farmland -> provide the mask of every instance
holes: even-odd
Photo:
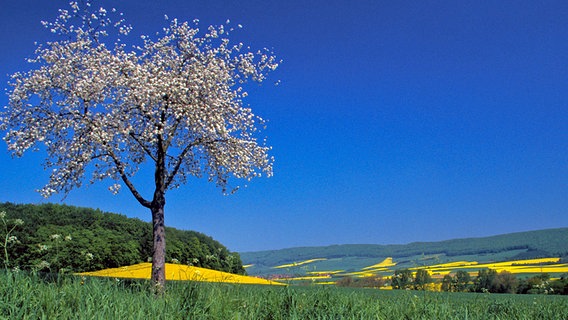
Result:
[[[395,270],[406,269],[413,270],[426,269],[435,279],[462,269],[473,275],[483,269],[492,269],[498,272],[505,271],[524,277],[536,274],[547,273],[553,276],[559,276],[567,272],[566,265],[568,258],[568,228],[544,230],[509,234],[480,238],[447,240],[438,242],[424,242],[399,245],[337,245],[321,247],[307,247],[255,252],[241,252],[240,255],[249,275],[287,277],[298,277],[329,275],[333,277],[350,276],[354,277],[377,276],[389,277]]]
[[[560,262],[561,258],[540,258],[487,263],[479,263],[475,261],[460,261],[401,269],[393,258],[389,257],[380,262],[366,267],[358,271],[328,270],[310,271],[309,265],[328,260],[323,258],[315,258],[283,265],[275,266],[273,270],[286,269],[285,273],[274,274],[264,278],[239,275],[181,264],[166,264],[166,279],[171,280],[234,283],[239,284],[252,284],[281,285],[285,284],[354,286],[381,289],[416,289],[434,291],[473,291],[494,290],[498,292],[519,293],[525,293],[540,286],[545,290],[532,290],[531,293],[547,293],[566,294],[566,276],[568,272],[568,264]],[[134,279],[150,279],[151,263],[141,263],[135,265],[90,272],[77,273],[81,276],[89,276]],[[456,276],[459,272],[461,277],[467,276],[467,280],[458,286]],[[408,281],[401,287],[398,281],[405,273]],[[507,282],[507,289],[498,289],[499,282]],[[523,278],[524,283],[519,284],[517,276]],[[419,280],[421,272],[427,279]],[[499,275],[510,280],[499,280]],[[490,275],[491,279],[482,280]],[[494,283],[482,284],[482,281]],[[527,284],[525,278],[530,278]]]
[[[268,278],[293,284],[309,283],[314,285],[319,284],[336,284],[341,285],[346,277],[382,279],[381,289],[390,289],[390,280],[398,270],[407,270],[410,275],[415,276],[421,270],[426,272],[430,277],[432,285],[427,289],[440,291],[441,280],[460,271],[468,274],[472,279],[479,275],[480,271],[491,270],[497,273],[506,273],[525,278],[536,275],[542,275],[564,277],[568,274],[568,264],[560,262],[560,258],[556,257],[529,259],[484,263],[473,261],[458,261],[446,263],[412,267],[403,269],[398,267],[396,262],[391,256],[380,262],[354,271],[347,272],[343,270],[323,270],[315,271],[317,268],[309,265],[327,260],[323,258],[318,258],[287,264],[286,273],[280,273],[268,276]],[[282,266],[277,266],[273,269],[282,269]]]
[[[164,299],[154,299],[147,280],[117,280],[113,278],[62,276],[47,279],[40,274],[28,274],[8,272],[0,272],[0,318],[7,319],[192,319],[416,319],[566,319],[568,315],[568,299],[563,296],[454,293],[424,292],[399,290],[391,291],[313,286],[306,287],[290,286],[265,286],[177,281],[168,283],[168,290]]]
[[[568,269],[568,228],[561,228],[472,239],[460,239],[429,243],[413,243],[405,245],[338,245],[334,246],[294,248],[271,251],[241,253],[248,274],[296,285],[330,285],[387,289],[422,289],[431,291],[517,293],[566,294]]]

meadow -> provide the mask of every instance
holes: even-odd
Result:
[[[152,294],[147,280],[132,280],[64,275],[52,276],[48,274],[1,271],[0,276],[0,319],[238,319],[560,319],[568,319],[568,298],[564,296],[451,293],[400,290],[392,291],[314,286],[269,286],[183,281],[168,282],[168,290],[162,299],[158,299]]]

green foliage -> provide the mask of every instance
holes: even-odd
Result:
[[[12,234],[18,226],[22,225],[23,221],[20,219],[8,219],[5,211],[0,211],[0,245],[3,249],[3,253],[2,258],[5,269],[8,269],[10,266],[10,262],[9,247],[13,246],[19,242],[18,238]]]
[[[448,292],[455,292],[454,278],[450,275],[448,274],[443,276],[441,287],[441,291]]]
[[[545,273],[525,279],[521,279],[518,284],[517,293],[524,294],[547,294],[568,295],[568,275],[562,275],[559,279],[551,280],[549,275]]]
[[[474,291],[477,292],[505,293],[516,293],[518,285],[518,280],[512,273],[505,271],[501,271],[499,274],[497,271],[490,269],[484,269],[479,271],[477,276],[474,282]]]
[[[482,295],[466,293],[444,293],[422,292],[418,295],[413,291],[398,290],[394,291],[325,287],[278,287],[179,282],[170,283],[163,299],[156,299],[148,288],[150,281],[117,281],[113,279],[83,278],[63,275],[48,280],[39,274],[0,272],[0,319],[224,319],[370,319],[467,319],[471,320],[486,319],[568,319],[568,299],[558,296],[502,295]]]
[[[418,269],[416,273],[414,280],[414,289],[419,290],[425,290],[425,285],[433,281],[430,275],[427,270],[422,269]]]
[[[406,269],[401,269],[403,270],[396,270],[393,275],[391,279],[391,284],[394,290],[395,289],[408,289],[412,287],[413,277],[412,273],[410,270]]]
[[[345,276],[336,282],[336,286],[340,287],[363,288],[380,288],[385,285],[385,281],[382,277],[378,276],[371,276],[359,278],[355,278],[350,276]]]
[[[495,283],[497,275],[497,271],[496,271],[492,269],[484,269],[479,271],[474,283],[474,291],[477,292],[491,292],[493,289],[493,283]]]
[[[469,284],[471,280],[471,277],[467,271],[462,270],[458,270],[454,276],[455,280],[455,291],[460,292],[465,292],[469,291]]]
[[[553,281],[550,282],[550,288],[549,292],[554,294],[567,295],[568,295],[568,275],[563,275],[560,279]]]
[[[0,203],[0,211],[5,211],[9,219],[20,219],[24,223],[12,230],[12,235],[18,238],[18,242],[11,245],[10,252],[12,259],[11,264],[25,270],[66,271],[82,272],[122,266],[148,261],[152,254],[152,229],[151,224],[138,219],[128,218],[123,215],[102,212],[98,210],[56,204],[32,205],[19,205],[8,203]],[[244,274],[239,254],[231,252],[225,247],[210,237],[194,231],[184,231],[167,227],[167,262],[177,261],[181,263],[223,271]]]
[[[507,271],[501,271],[497,276],[497,281],[494,285],[495,289],[494,288],[494,292],[499,293],[515,293],[517,289],[518,285],[518,280],[515,275]]]
[[[444,276],[442,280],[442,284],[441,289],[442,291],[451,292],[466,292],[470,291],[471,285],[470,286],[471,277],[467,271],[462,270],[458,270],[453,276],[449,274]]]
[[[441,290],[447,292],[469,292],[467,291],[490,293],[506,293],[529,294],[566,295],[568,295],[568,275],[564,275],[558,279],[551,280],[549,275],[545,273],[528,278],[518,278],[509,272],[505,271],[498,273],[494,270],[489,269],[479,270],[478,275],[474,280],[472,285],[470,284],[471,280],[468,273],[460,270],[454,276],[450,275],[445,275],[441,282]]]

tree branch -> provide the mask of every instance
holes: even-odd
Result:
[[[229,139],[214,139],[210,141],[205,141],[201,138],[199,138],[194,141],[186,146],[183,150],[178,156],[175,165],[173,169],[169,174],[166,180],[166,190],[170,186],[178,172],[184,159],[191,148],[203,144],[208,144],[212,143],[225,142]]]
[[[199,145],[200,141],[200,139],[198,139],[192,143],[188,144],[184,149],[179,155],[176,160],[176,163],[173,169],[169,174],[166,180],[165,187],[167,189],[168,189],[178,172],[185,157],[191,148],[197,145]]]
[[[129,132],[129,136],[139,145],[150,158],[156,162],[158,161],[156,157],[152,154],[151,150],[146,147],[136,136],[134,132]]]
[[[139,203],[143,206],[147,208],[151,208],[151,201],[146,200],[138,191],[125,173],[122,162],[116,157],[112,150],[109,150],[109,155],[112,159],[123,181],[128,188]]]

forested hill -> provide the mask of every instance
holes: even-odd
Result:
[[[24,269],[47,269],[54,272],[64,269],[75,272],[97,270],[134,264],[147,261],[152,255],[152,227],[150,223],[118,214],[103,212],[99,210],[55,204],[32,205],[24,204],[0,203],[0,212],[6,212],[5,218],[0,222],[0,239],[5,238],[6,225],[9,229],[16,226],[10,234],[11,238],[7,245],[9,256],[9,266]],[[235,273],[244,273],[241,260],[238,254],[230,252],[227,248],[210,237],[198,232],[178,230],[174,228],[166,228],[167,240],[167,251],[166,262],[175,262]],[[0,261],[5,262],[4,251]],[[16,223],[19,218],[24,224]]]
[[[544,230],[515,233],[479,238],[458,239],[436,242],[421,242],[399,245],[369,245],[361,244],[324,246],[320,247],[302,247],[268,251],[248,252],[240,253],[244,264],[254,264],[256,270],[248,270],[251,274],[262,273],[264,268],[310,259],[319,258],[341,260],[342,267],[346,269],[359,262],[363,264],[376,259],[383,259],[387,257],[392,257],[399,261],[414,261],[430,257],[440,262],[454,261],[460,259],[470,259],[475,261],[537,258],[538,257],[568,257],[568,228],[557,228]]]

